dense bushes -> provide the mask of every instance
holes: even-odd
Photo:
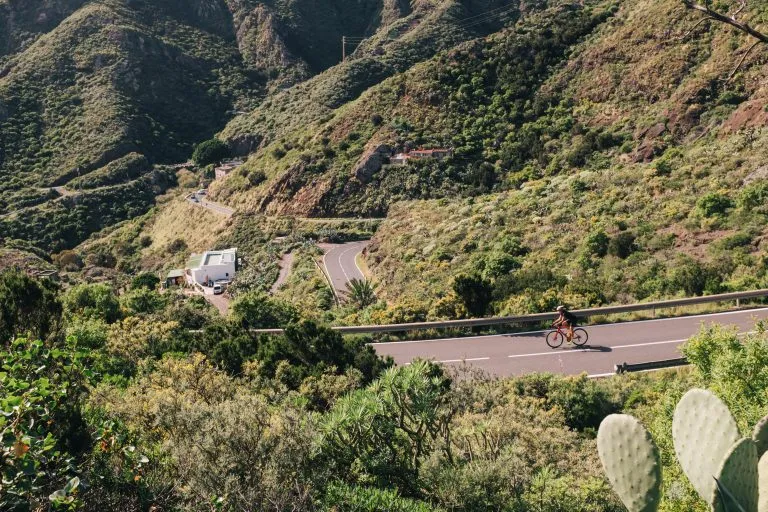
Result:
[[[62,308],[58,296],[58,289],[49,281],[37,281],[20,272],[12,270],[5,270],[0,273],[0,347],[9,342],[14,336],[28,334],[33,338],[39,338],[44,339],[51,333],[59,327]]]
[[[68,291],[64,301],[68,340],[54,334],[47,342],[18,339],[0,352],[0,385],[10,392],[0,397],[0,436],[4,482],[0,497],[3,508],[27,502],[42,507],[51,501],[66,510],[147,509],[199,510],[211,506],[249,510],[400,510],[405,512],[498,510],[552,512],[568,511],[615,512],[622,510],[601,472],[593,439],[595,428],[608,413],[630,410],[648,423],[662,451],[670,450],[671,406],[679,395],[697,379],[724,398],[742,425],[752,425],[768,408],[763,391],[768,384],[768,345],[761,327],[742,342],[733,330],[706,329],[684,346],[695,371],[605,379],[536,375],[502,380],[466,373],[456,380],[439,365],[424,361],[389,369],[361,339],[345,339],[336,332],[310,322],[289,320],[284,336],[254,337],[241,327],[242,317],[273,322],[281,308],[262,296],[250,296],[237,321],[207,319],[204,304],[181,297],[167,297],[153,311],[132,310],[121,296],[116,321],[111,322],[116,300],[99,284]],[[671,510],[698,510],[698,501],[685,487],[664,492],[664,506]],[[671,459],[664,459],[666,475],[680,472]],[[204,324],[206,333],[191,335],[186,329]],[[157,294],[143,286],[130,293]],[[238,347],[235,365],[227,348]]]
[[[205,166],[211,164],[217,163],[229,156],[229,148],[225,143],[218,139],[214,138],[203,142],[195,146],[192,156],[192,160],[199,166]]]

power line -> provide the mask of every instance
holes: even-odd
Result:
[[[495,19],[500,19],[501,17],[511,13],[516,10],[516,6],[510,5],[505,7],[501,10],[496,12],[492,12],[490,11],[481,17],[476,17],[473,19],[468,18],[460,21],[459,25],[463,28],[469,28],[477,26],[491,21]],[[470,20],[467,24],[466,20]]]
[[[515,4],[510,4],[498,7],[482,13],[467,17],[457,21],[457,25],[462,28],[469,29],[489,22],[495,19],[498,19],[513,12],[517,8]],[[346,52],[347,44],[353,44],[358,46],[369,37],[351,36],[342,36],[342,61],[346,60]]]

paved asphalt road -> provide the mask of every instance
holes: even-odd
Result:
[[[213,202],[207,200],[205,195],[201,195],[194,193],[189,195],[186,199],[191,203],[195,205],[203,207],[220,214],[230,217],[234,214],[234,209],[222,205],[217,203]]]
[[[373,345],[378,354],[392,356],[397,364],[407,364],[415,358],[430,359],[447,364],[460,364],[465,361],[495,375],[504,376],[517,375],[534,372],[549,372],[565,374],[578,374],[585,372],[592,376],[613,375],[614,365],[622,363],[639,363],[680,357],[679,346],[704,325],[719,324],[736,327],[742,332],[748,332],[754,328],[756,320],[768,318],[768,308],[668,319],[663,319],[590,326],[585,327],[589,334],[588,344],[584,348],[576,349],[566,343],[559,349],[551,349],[545,342],[546,331],[450,339],[380,343]]]
[[[333,286],[339,295],[345,294],[347,290],[347,283],[353,279],[363,279],[365,278],[361,270],[356,263],[356,258],[364,249],[369,243],[369,241],[361,241],[342,244],[324,244],[320,246],[326,251],[323,260],[326,274],[329,276]]]

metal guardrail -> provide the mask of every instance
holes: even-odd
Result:
[[[557,313],[541,313],[526,315],[457,320],[378,325],[352,326],[334,326],[333,329],[345,334],[382,333],[387,332],[404,332],[414,330],[442,329],[526,323],[534,323],[556,319]],[[738,306],[740,300],[757,298],[768,297],[768,289],[763,289],[744,292],[735,292],[706,296],[659,301],[635,304],[583,309],[570,312],[579,317],[586,317],[640,311],[644,311],[699,304],[732,301],[736,301]],[[276,334],[282,333],[283,329],[253,329],[253,333]]]
[[[678,358],[633,364],[625,363],[615,365],[614,370],[616,374],[619,374],[645,371],[684,366],[689,364],[688,360],[684,357]]]

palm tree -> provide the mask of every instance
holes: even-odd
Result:
[[[347,301],[355,305],[358,309],[362,309],[375,303],[377,299],[375,293],[374,287],[370,281],[366,279],[363,280],[354,278],[347,283]]]

